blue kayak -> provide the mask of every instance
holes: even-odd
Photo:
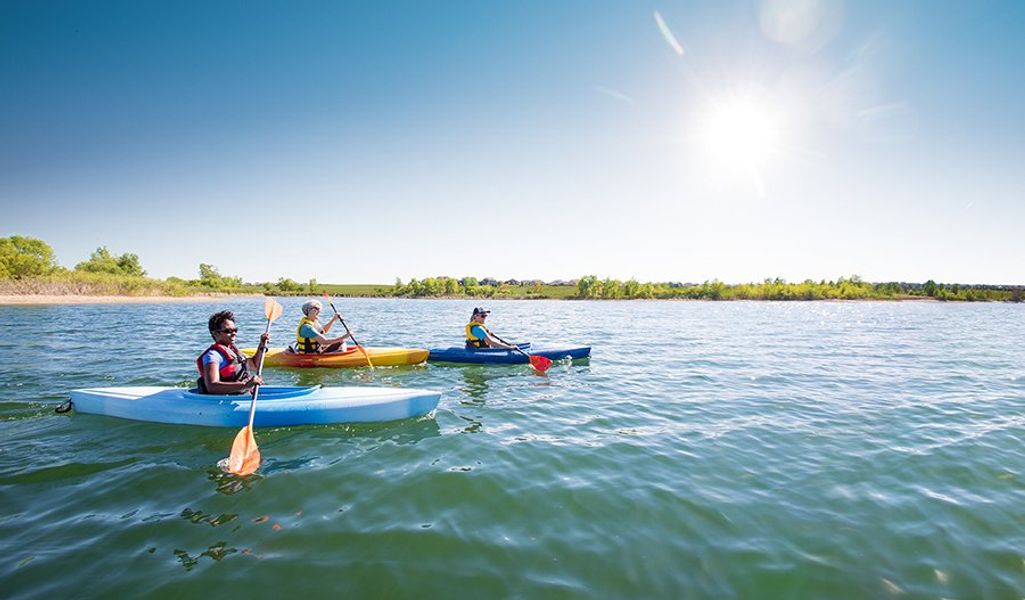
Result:
[[[454,346],[447,348],[434,348],[430,350],[428,361],[471,364],[525,364],[529,362],[528,356],[512,350],[487,348],[481,349],[469,349],[464,346]],[[521,343],[516,346],[529,354],[548,358],[554,361],[565,359],[581,359],[590,357],[590,347],[552,348],[545,348],[533,349],[530,343]]]
[[[256,406],[255,426],[285,426],[311,424],[356,423],[390,421],[427,415],[437,407],[440,397],[439,391],[366,386],[326,387],[289,387],[261,386]],[[162,387],[112,387],[74,390],[70,394],[75,412],[111,416],[142,421],[177,424],[232,427],[247,425],[251,395],[206,395],[184,388]]]

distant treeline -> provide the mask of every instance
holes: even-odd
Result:
[[[288,295],[318,295],[324,291],[340,296],[391,297],[470,297],[493,298],[765,300],[890,299],[932,298],[947,301],[1001,301],[1022,302],[1025,297],[1025,286],[944,284],[930,280],[924,283],[890,282],[869,284],[856,275],[837,279],[789,283],[781,279],[766,279],[760,283],[728,284],[715,280],[699,283],[622,281],[590,275],[569,281],[511,280],[440,277],[412,279],[405,283],[397,279],[394,285],[320,284],[314,278],[303,284],[284,277],[272,282],[246,283],[240,277],[222,276],[214,265],[203,263],[198,266],[198,279],[171,277],[162,280],[148,277],[137,255],[128,252],[117,256],[101,245],[88,259],[68,269],[57,264],[52,248],[41,240],[20,235],[0,239],[0,294],[185,295],[208,293]]]
[[[137,295],[165,295],[180,296],[209,293],[242,294],[268,294],[281,295],[320,292],[320,287],[314,279],[303,285],[283,277],[272,283],[244,283],[240,277],[222,276],[212,264],[199,264],[197,279],[170,277],[164,280],[148,277],[136,254],[128,253],[116,255],[103,246],[96,249],[89,258],[70,269],[58,265],[52,247],[42,240],[23,236],[13,236],[0,239],[0,294],[28,294]]]
[[[824,280],[789,283],[782,279],[765,279],[762,283],[726,284],[717,280],[695,283],[643,283],[633,279],[625,281],[588,275],[577,280],[552,284],[536,281],[509,280],[504,282],[488,279],[439,277],[420,280],[414,279],[405,284],[398,280],[391,295],[412,297],[449,296],[515,297],[589,299],[691,299],[714,300],[769,300],[894,299],[932,298],[949,301],[1006,301],[1021,302],[1025,297],[1025,286],[942,284],[930,280],[924,283],[891,282],[881,283],[867,283],[856,275],[831,281]]]

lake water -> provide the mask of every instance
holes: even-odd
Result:
[[[221,474],[215,464],[227,455],[235,430],[163,425],[52,411],[76,387],[186,384],[195,377],[194,357],[209,343],[205,319],[221,307],[237,311],[241,345],[255,345],[264,309],[260,299],[228,299],[218,303],[0,308],[0,597],[201,597],[591,598],[1017,598],[1025,594],[1025,306],[1008,304],[502,301],[338,299],[337,303],[363,344],[430,347],[462,344],[462,329],[474,304],[492,308],[489,325],[504,338],[551,345],[565,341],[594,346],[590,361],[557,364],[543,377],[526,367],[426,366],[369,370],[265,370],[268,383],[426,387],[444,391],[434,418],[386,424],[256,429],[265,462],[257,476],[243,480]],[[292,336],[302,299],[286,299],[285,316],[271,331],[279,343]]]

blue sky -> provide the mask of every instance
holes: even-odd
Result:
[[[137,254],[152,276],[196,277],[201,261],[247,280],[292,279],[358,283],[440,275],[564,279],[590,274],[621,279],[742,282],[780,276],[793,281],[859,274],[867,280],[1025,283],[1025,115],[1025,2],[844,2],[820,0],[720,2],[184,2],[61,2],[0,0],[0,236],[19,234],[46,239],[66,267],[85,259],[98,246]]]

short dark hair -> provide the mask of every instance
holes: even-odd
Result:
[[[224,322],[229,320],[234,321],[234,316],[233,312],[226,310],[213,314],[209,319],[208,326],[212,337],[216,338],[215,333],[223,327]]]

